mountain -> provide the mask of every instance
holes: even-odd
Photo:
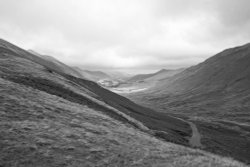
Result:
[[[29,56],[26,58],[32,59],[34,61],[46,66],[48,69],[53,70],[70,75],[80,78],[86,78],[83,75],[74,69],[57,60],[57,59],[51,56],[43,55],[40,54],[32,50],[28,50]],[[27,54],[27,52],[25,53],[21,50],[20,49],[16,49],[17,52],[17,50],[20,52],[18,53],[26,54]],[[15,47],[13,45],[9,44],[11,47]]]
[[[148,89],[142,91],[129,94],[123,94],[140,104],[152,108],[157,111],[165,113],[181,115],[189,117],[196,125],[202,135],[202,144],[207,145],[206,149],[211,151],[214,150],[224,150],[226,154],[234,154],[238,157],[245,157],[245,159],[250,159],[250,86],[250,44],[228,49],[221,52],[199,64],[191,67],[177,74],[162,80]]]
[[[117,71],[113,70],[106,70],[105,72],[114,79],[122,81],[124,81],[131,77],[133,75],[126,72]]]
[[[101,71],[96,71],[84,70],[78,67],[72,67],[87,79],[96,82],[102,79],[107,79],[111,78],[109,75]]]
[[[118,80],[101,71],[94,71],[84,70],[78,67],[74,67],[75,71],[76,70],[80,73],[87,79],[95,82],[104,87],[115,87],[119,85],[120,84],[120,80]]]
[[[93,71],[85,70],[85,72],[89,73],[98,77],[102,79],[109,78],[111,77],[107,74],[101,71]]]
[[[121,94],[128,94],[136,92],[141,92],[150,88],[154,87],[157,83],[162,82],[162,80],[166,79],[179,73],[185,69],[181,69],[169,70],[163,69],[159,71],[154,73],[148,74],[139,74],[129,78],[128,79],[124,81],[119,83],[115,88],[110,88],[111,91]]]
[[[250,66],[249,68],[250,60],[250,44],[246,44],[246,45],[234,48],[228,49],[208,59],[202,63],[198,65],[192,67],[173,77],[165,82],[161,83],[160,89],[164,88],[164,90],[168,92],[171,91],[185,92],[190,91],[199,91],[203,92],[206,91],[223,90],[228,91],[233,90],[237,90],[241,91],[246,90],[248,91],[250,87]]]
[[[156,75],[154,74],[158,73],[157,71],[156,73],[146,74],[139,74],[132,77],[127,80],[127,82],[138,82],[150,77]]]
[[[172,76],[182,71],[183,71],[183,69],[171,70],[163,69],[154,73],[148,74],[139,74],[132,77],[127,80],[127,82],[137,82],[152,81],[156,81],[156,80],[158,81],[165,78]]]
[[[175,75],[183,71],[185,69],[183,68],[179,69],[171,70],[163,69],[161,70],[156,73],[154,74],[156,75],[153,75],[143,80],[146,82],[160,82],[165,79]]]
[[[32,50],[28,50],[28,52],[39,57],[52,63],[54,63],[54,66],[56,66],[61,69],[61,72],[77,77],[86,79],[97,82],[98,81],[102,79],[106,79],[111,77],[110,76],[103,72],[99,71],[94,71],[84,70],[78,67],[71,67],[64,64],[59,61],[55,58],[51,56],[46,55],[42,55]]]
[[[232,121],[246,122],[250,123],[249,115],[250,103],[250,99],[249,95],[250,91],[250,44],[246,44],[246,45],[234,48],[228,49],[218,54],[195,66],[189,68],[169,78],[163,80],[147,91],[161,101],[157,105],[160,103],[170,107],[176,105],[173,101],[181,101],[189,103],[187,104],[195,103],[196,107],[200,107],[200,113],[205,112],[204,110],[213,110],[213,117],[217,116],[219,118],[226,118]],[[197,111],[192,113],[197,116]],[[152,97],[152,102],[156,100]],[[239,114],[236,118],[234,114]],[[189,112],[186,114],[193,114]],[[206,115],[207,118],[210,115]]]
[[[247,166],[243,164],[233,160],[201,151],[174,144],[166,141],[172,141],[184,145],[188,145],[187,141],[190,136],[190,126],[182,119],[173,117],[166,114],[156,113],[152,110],[138,105],[127,99],[103,88],[91,81],[76,77],[63,72],[63,71],[52,63],[3,40],[0,40],[0,119],[1,132],[0,141],[0,165],[3,166],[153,166],[198,166],[202,165],[223,166]]]

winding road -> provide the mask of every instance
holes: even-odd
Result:
[[[195,147],[201,148],[203,147],[201,143],[201,136],[196,125],[194,123],[187,121],[186,121],[190,126],[192,130],[192,135],[189,140],[189,142],[190,146]]]
[[[189,142],[190,146],[198,148],[202,148],[203,146],[201,143],[201,136],[196,125],[192,122],[182,119],[183,118],[173,117],[175,118],[183,121],[189,124],[192,131],[192,135],[189,139]]]

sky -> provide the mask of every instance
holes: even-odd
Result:
[[[146,71],[162,69],[170,69],[186,67],[202,62],[207,58],[227,48],[232,47],[250,42],[250,12],[249,8],[250,4],[250,0],[0,0],[0,37],[25,49],[30,49],[42,54],[52,56],[65,63],[72,66],[79,66],[86,69],[110,69],[128,71]]]

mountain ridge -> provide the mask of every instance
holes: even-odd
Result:
[[[147,79],[162,73],[172,72],[173,71],[177,71],[175,70],[166,69],[162,69],[158,71],[153,73],[145,74],[138,74],[134,76],[133,76],[126,81],[129,82],[139,82],[144,80],[148,80]],[[178,72],[178,69],[177,70]]]
[[[161,83],[162,87],[159,88],[162,89],[168,87],[170,91],[172,89],[180,91],[181,90],[188,90],[201,88],[201,86],[206,87],[206,91],[211,84],[211,89],[217,89],[213,86],[224,89],[225,87],[234,86],[232,84],[242,79],[248,79],[247,83],[245,83],[245,88],[250,88],[246,85],[250,84],[249,76],[250,76],[249,62],[250,64],[250,45],[249,43],[242,46],[233,48],[227,49],[221,52],[199,64],[191,67],[178,74],[174,77],[170,78],[169,80],[164,83]],[[240,88],[240,86],[237,87]]]
[[[102,79],[106,79],[111,78],[109,75],[101,71],[93,71],[81,69],[80,67],[72,67],[82,75],[85,76],[86,79],[96,82]]]
[[[64,73],[56,68],[54,69],[50,66],[42,59],[35,57],[27,52],[5,42],[0,41],[0,91],[1,103],[0,107],[1,127],[0,145],[2,149],[0,159],[0,165],[5,166],[12,166],[16,165],[27,166],[61,166],[65,165],[84,166],[96,164],[102,165],[135,166],[146,164],[149,166],[156,163],[154,160],[156,155],[166,165],[174,164],[181,167],[183,163],[194,166],[198,166],[201,161],[205,163],[208,161],[216,166],[239,166],[241,163],[221,157],[216,158],[212,155],[173,144],[164,142],[154,137],[155,134],[148,133],[148,129],[144,124],[150,125],[151,117],[153,114],[157,118],[157,122],[161,122],[158,118],[163,117],[165,114],[155,114],[150,110],[140,106],[125,98],[108,91],[91,81],[75,77]],[[178,139],[178,133],[171,130],[171,124],[177,121],[180,130],[183,122],[165,115],[165,118],[171,121],[164,127],[170,129],[165,134],[158,132],[158,137],[165,138],[161,135],[176,137],[172,140]],[[169,158],[173,152],[181,155],[177,159],[173,158]],[[186,152],[193,161],[185,160],[186,156],[180,154]],[[145,149],[154,152],[154,157],[150,154],[145,154]],[[168,154],[162,154],[162,148],[166,151],[173,150]],[[143,124],[139,122],[148,118],[148,123],[144,121]],[[158,129],[154,129],[156,134]],[[183,134],[179,134],[180,139]],[[140,111],[143,110],[144,116]],[[185,124],[183,128],[187,128]]]
[[[124,94],[125,96],[142,105],[153,109],[159,112],[185,116],[192,120],[197,126],[202,136],[202,144],[207,146],[205,149],[216,152],[223,149],[225,154],[229,154],[239,158],[245,157],[244,159],[249,163],[248,161],[250,153],[250,125],[250,67],[250,43],[239,47],[227,49],[209,58],[203,62],[189,68],[175,75],[165,79],[149,88],[141,91]]]
[[[136,104],[124,97],[115,94],[103,88],[97,84],[91,81],[66,74],[56,68],[54,69],[43,59],[35,58],[27,52],[5,42],[0,42],[0,60],[1,110],[0,114],[1,120],[1,130],[0,145],[2,149],[0,164],[4,166],[12,166],[15,164],[22,164],[25,166],[59,166],[67,164],[78,166],[94,164],[107,165],[111,164],[121,166],[125,163],[125,166],[136,166],[146,164],[149,166],[156,163],[154,158],[157,157],[166,165],[183,166],[183,163],[189,166],[199,166],[200,163],[208,163],[214,166],[241,166],[238,162],[199,151],[190,149],[170,143],[169,141],[181,144],[187,146],[188,142],[187,138],[190,138],[190,128],[188,124],[181,120],[162,113],[158,113]],[[170,158],[173,152],[179,155],[177,159]],[[149,152],[153,151],[154,155],[144,153],[146,148]],[[183,153],[193,160],[186,160],[184,154]],[[162,148],[165,152],[163,156]],[[128,160],[132,158],[132,162]]]

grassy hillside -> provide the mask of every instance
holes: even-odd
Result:
[[[42,91],[11,82],[2,78],[0,79],[1,89],[1,115],[1,129],[0,146],[1,150],[0,157],[0,165],[4,166],[103,166],[167,166],[171,165],[178,166],[198,166],[202,165],[223,166],[239,166],[243,165],[230,159],[222,158],[199,151],[193,150],[170,143],[163,142],[130,126],[111,118],[99,111],[90,108],[86,106],[71,102],[60,97],[52,95]]]
[[[108,88],[112,91],[121,94],[126,94],[136,92],[142,92],[151,88],[152,88],[156,87],[154,86],[160,83],[166,79],[171,77],[179,73],[185,69],[168,70],[164,69],[161,70],[155,73],[149,74],[142,74],[136,75],[122,82],[117,86],[114,88]]]
[[[221,154],[233,156],[239,159],[249,162],[250,158],[250,73],[250,45],[247,44],[239,47],[228,49],[218,54],[195,66],[189,68],[180,73],[177,74],[160,82],[153,87],[147,90],[124,95],[143,105],[154,109],[154,110],[175,115],[179,115],[188,117],[196,123],[202,135],[202,142],[206,147],[207,150]]]
[[[5,42],[0,45],[0,124],[0,151],[0,166],[102,166],[202,166],[245,166],[242,164],[230,159],[224,158],[203,152],[160,140],[154,136],[151,120],[157,120],[161,122],[157,117],[150,120],[151,115],[151,110],[142,107],[122,97],[100,87],[93,82],[77,78],[52,68],[43,63],[44,61],[37,58],[33,59],[32,55]],[[183,139],[183,134],[179,135],[172,129],[169,121],[166,125],[165,139],[172,136],[176,139]],[[172,118],[173,123],[178,123],[172,127],[179,125],[181,130],[187,128],[185,123],[176,120]],[[145,109],[145,115],[141,114],[143,109]],[[149,121],[142,122],[146,117]]]
[[[218,54],[195,66],[189,68],[184,71],[162,81],[150,89],[143,92],[132,95],[130,95],[142,102],[152,104],[162,111],[168,109],[169,111],[174,110],[175,113],[180,113],[188,116],[212,118],[222,119],[230,121],[235,121],[239,123],[250,123],[250,113],[248,112],[250,108],[250,62],[250,44],[239,47],[228,49]]]
[[[184,69],[169,70],[163,69],[154,73],[146,74],[139,74],[132,77],[125,81],[129,83],[140,82],[138,83],[143,82],[153,82],[162,80],[172,76],[179,73],[180,72],[184,70]]]

